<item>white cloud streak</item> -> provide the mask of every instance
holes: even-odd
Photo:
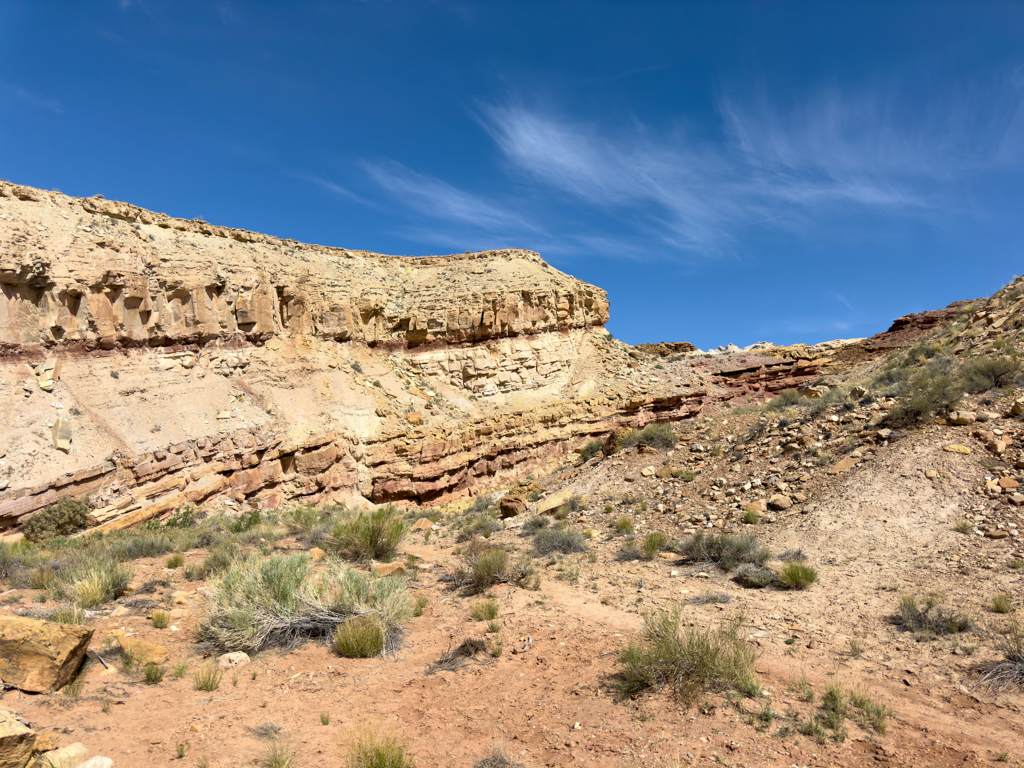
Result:
[[[971,216],[970,182],[986,174],[1020,174],[1024,163],[1024,68],[1017,68],[984,84],[960,84],[935,97],[889,86],[852,91],[823,87],[788,107],[773,103],[764,95],[742,98],[727,93],[718,98],[719,134],[709,140],[678,129],[659,132],[637,123],[626,129],[574,120],[515,102],[480,105],[474,116],[494,141],[520,186],[499,198],[481,197],[392,161],[360,164],[372,182],[410,212],[471,233],[556,243],[562,252],[597,253],[618,258],[637,258],[669,248],[693,256],[712,257],[736,254],[743,240],[772,229],[807,238],[856,212],[886,219],[916,218],[935,222],[949,216]],[[325,180],[309,178],[327,190],[358,200],[358,196]]]

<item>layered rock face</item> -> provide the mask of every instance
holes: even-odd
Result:
[[[102,198],[83,199],[0,182],[0,521],[0,530],[10,529],[63,494],[91,498],[94,524],[111,528],[131,525],[187,504],[217,500],[273,506],[292,500],[431,501],[480,491],[541,467],[611,429],[690,417],[738,394],[767,397],[776,379],[790,383],[815,369],[747,355],[737,367],[769,366],[737,388],[720,361],[714,371],[667,364],[614,340],[603,328],[609,313],[605,292],[551,268],[535,252],[510,250],[421,258],[396,257],[313,245],[166,216]]]
[[[207,341],[238,335],[250,340],[285,334],[304,334],[324,339],[414,347],[435,342],[456,343],[603,325],[609,317],[605,292],[555,271],[532,252],[513,250],[430,258],[410,259],[311,245],[152,213],[131,205],[95,198],[80,200],[0,182],[0,285],[0,342],[11,347],[77,341],[87,348],[151,346]]]

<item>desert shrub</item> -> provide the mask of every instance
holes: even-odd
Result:
[[[727,593],[718,593],[708,590],[700,595],[690,598],[687,602],[692,605],[724,604],[733,601],[733,596]]]
[[[636,444],[651,447],[662,451],[671,449],[675,446],[679,439],[669,423],[655,423],[647,426],[636,435]]]
[[[755,509],[748,509],[743,513],[742,521],[746,524],[758,524],[760,521],[760,515]]]
[[[177,549],[177,544],[167,532],[140,531],[134,530],[119,532],[105,537],[103,541],[107,555],[121,562],[125,562],[148,557],[157,557]]]
[[[470,615],[473,619],[480,621],[490,621],[497,618],[499,610],[498,604],[496,600],[478,601],[471,606]]]
[[[672,476],[677,479],[681,479],[685,482],[693,482],[696,478],[696,472],[692,470],[684,470],[681,469],[672,471]]]
[[[371,735],[367,735],[360,738],[350,747],[346,762],[346,768],[415,768],[415,761],[409,753],[407,745],[393,737],[383,737]]]
[[[949,372],[944,358],[936,358],[925,367],[914,373],[903,386],[896,405],[889,413],[888,421],[895,426],[907,426],[925,421],[939,413],[947,411],[956,405],[962,397],[964,390],[960,378]]]
[[[685,559],[696,562],[707,562],[714,563],[728,571],[740,564],[748,563],[762,567],[772,556],[770,551],[761,545],[754,535],[735,536],[727,534],[707,534],[700,530],[691,537],[683,541],[678,547],[679,554]]]
[[[194,674],[193,679],[193,686],[195,690],[200,691],[212,692],[218,689],[224,673],[221,669],[215,666],[210,666],[202,669]]]
[[[963,363],[959,370],[959,375],[967,392],[978,393],[1012,384],[1024,369],[1020,360],[1017,356],[1003,355],[994,356],[975,357]]]
[[[538,515],[527,520],[525,526],[529,531],[534,532],[540,529],[548,527],[552,521],[549,517],[542,515]]]
[[[280,517],[288,533],[295,536],[306,545],[311,547],[322,543],[329,535],[332,522],[330,515],[323,512],[314,505],[302,505],[286,510]]]
[[[797,560],[790,560],[784,564],[778,575],[778,582],[780,586],[786,589],[791,589],[802,590],[807,588],[817,580],[817,572],[815,568]]]
[[[42,542],[57,536],[68,536],[87,527],[90,506],[86,500],[65,496],[31,516],[22,526],[21,530],[25,538],[31,542]]]
[[[225,651],[243,651],[254,653],[269,647],[294,648],[309,640],[329,641],[338,626],[353,617],[369,614],[375,618],[384,636],[386,647],[391,650],[397,642],[402,625],[412,611],[404,579],[390,577],[378,579],[362,575],[338,563],[329,563],[321,574],[313,575],[309,557],[303,553],[289,556],[274,556],[264,562],[258,555],[233,563],[213,589],[210,608],[199,629],[200,640],[208,646]]]
[[[252,509],[235,518],[226,522],[225,527],[229,532],[237,534],[246,532],[260,525],[263,520],[261,512],[257,509]]]
[[[515,762],[500,746],[495,746],[489,755],[474,764],[474,768],[526,768],[522,764]]]
[[[693,626],[682,626],[680,609],[676,607],[669,611],[658,611],[646,614],[641,639],[630,643],[620,654],[619,662],[622,667],[617,686],[622,698],[634,696],[644,690],[670,686],[675,697],[686,704],[692,704],[704,690],[735,688],[750,695],[761,688],[754,670],[756,651],[741,635],[742,617],[725,623],[712,630],[701,630]]]
[[[385,640],[384,633],[380,625],[372,616],[365,615],[351,618],[336,627],[333,639],[334,650],[341,656],[347,658],[372,658],[378,656],[383,652]]]
[[[83,609],[91,609],[117,598],[126,592],[134,575],[134,571],[129,567],[110,559],[99,556],[87,556],[77,561],[66,570],[60,573],[52,587],[52,591],[57,598],[66,599]]]
[[[642,546],[641,558],[647,561],[651,561],[657,556],[660,551],[668,546],[671,540],[667,535],[661,532],[650,532],[645,537]]]
[[[168,627],[170,622],[170,613],[163,610],[157,610],[152,613],[151,617],[151,621],[154,627],[158,629],[164,629]]]
[[[539,554],[550,554],[554,552],[568,554],[586,551],[586,541],[581,533],[567,529],[557,528],[549,528],[536,531],[534,538],[534,550]]]
[[[84,623],[84,615],[81,609],[73,605],[61,605],[43,617],[47,620],[55,623],[80,625]]]
[[[745,587],[752,588],[762,588],[771,584],[775,577],[774,573],[770,568],[762,567],[748,563],[739,566],[736,570],[733,577],[734,581]]]
[[[165,674],[164,668],[156,663],[151,662],[144,665],[143,670],[143,676],[145,684],[154,685],[162,681]]]
[[[795,389],[787,389],[782,391],[765,405],[765,410],[772,411],[782,411],[800,402],[803,398],[800,392]]]
[[[184,559],[182,555],[177,552],[166,560],[165,567],[169,569],[176,569],[181,567],[184,563]]]
[[[221,542],[216,545],[204,559],[201,564],[185,566],[184,578],[189,581],[202,580],[207,580],[226,571],[234,562],[237,552],[237,546],[229,542]]]
[[[994,596],[991,601],[991,610],[996,613],[1007,614],[1013,610],[1013,596],[1008,593],[1002,593]]]
[[[0,541],[0,581],[8,581],[28,570],[33,568],[41,562],[42,558],[26,539],[20,542],[13,542]]]
[[[960,533],[969,534],[973,532],[974,528],[974,523],[966,519],[962,518],[954,521],[954,530]]]
[[[296,753],[287,742],[277,740],[273,740],[266,750],[260,758],[258,764],[259,768],[290,768],[294,763]]]
[[[588,461],[596,456],[600,453],[603,446],[603,442],[599,440],[592,440],[585,444],[583,448],[579,450],[579,455],[584,462]]]
[[[507,551],[502,548],[473,542],[468,547],[462,558],[462,565],[456,571],[456,582],[463,586],[467,586],[471,592],[475,593],[484,591],[495,584],[505,581],[509,558]]]
[[[806,413],[811,416],[817,416],[824,412],[830,407],[848,402],[850,387],[846,386],[838,386],[832,388],[827,392],[818,398],[807,398],[802,405]]]
[[[1024,691],[1024,628],[1016,622],[1012,622],[1005,636],[998,637],[995,648],[1004,656],[1001,660],[982,664],[976,669],[983,674],[978,684],[1000,689],[1012,686]]]
[[[336,548],[350,559],[363,560],[371,559],[386,562],[391,560],[408,533],[408,527],[392,504],[368,512],[362,512],[357,516],[341,523],[335,529],[333,535]]]
[[[973,628],[973,621],[967,614],[960,612],[949,613],[941,608],[943,596],[934,592],[923,597],[920,606],[915,595],[904,595],[899,599],[897,621],[905,629],[917,633],[926,639],[968,631]]]
[[[614,527],[617,532],[623,534],[633,534],[634,526],[632,519],[627,516],[621,516],[614,522]]]
[[[856,710],[854,714],[863,727],[884,735],[887,731],[888,721],[893,715],[892,711],[889,707],[877,703],[870,698],[864,690],[850,692],[849,703]]]

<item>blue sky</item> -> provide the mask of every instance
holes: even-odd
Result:
[[[512,246],[536,250],[556,267],[608,290],[613,308],[609,330],[627,342],[688,340],[703,348],[729,343],[817,341],[879,333],[897,316],[991,293],[1024,269],[1024,4],[1007,2],[529,2],[305,2],[119,0],[70,2],[5,0],[0,5],[0,178],[83,196],[99,193],[166,213],[331,245],[415,256]]]

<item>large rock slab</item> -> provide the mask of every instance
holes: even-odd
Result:
[[[61,624],[22,617],[5,616],[0,618],[0,680],[23,691],[37,693],[50,693],[64,686],[80,667],[93,634],[93,630],[82,626]]]
[[[32,755],[36,741],[36,735],[34,731],[23,723],[15,714],[5,710],[0,710],[0,768],[25,768]]]

